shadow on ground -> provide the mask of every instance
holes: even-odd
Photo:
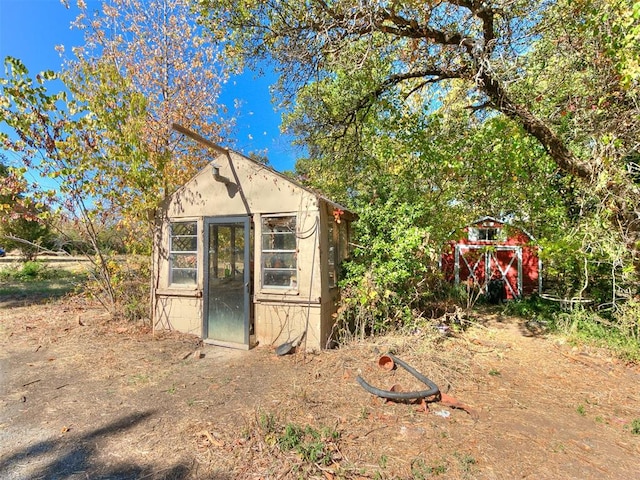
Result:
[[[6,309],[24,307],[43,304],[50,302],[50,301],[59,299],[71,292],[71,289],[65,288],[58,291],[54,291],[43,294],[13,293],[5,295],[0,294],[0,309]]]
[[[75,278],[55,278],[57,279],[26,281],[0,281],[0,309],[7,308],[16,308],[42,304],[55,301],[73,293],[82,283],[81,279]]]
[[[65,435],[57,439],[49,439],[26,447],[0,459],[0,479],[23,479],[30,478],[53,479],[85,478],[117,480],[133,479],[164,480],[179,480],[188,478],[191,473],[191,466],[183,463],[178,463],[169,467],[158,467],[138,465],[127,462],[111,465],[105,465],[95,461],[100,440],[107,436],[114,435],[132,428],[154,415],[153,410],[126,416],[82,435]],[[226,480],[228,476],[211,477]]]

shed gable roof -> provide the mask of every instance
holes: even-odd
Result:
[[[491,216],[485,216],[477,219],[463,226],[457,228],[449,232],[447,242],[455,242],[456,240],[452,238],[455,234],[457,236],[470,227],[476,227],[486,222],[493,222],[499,224],[494,227],[501,228],[507,226],[514,228],[520,231],[526,235],[531,241],[536,241],[535,237],[528,232],[528,231],[521,227],[513,224],[509,221],[501,220]]]
[[[221,147],[211,142],[194,132],[174,124],[174,129],[186,135],[215,152],[211,161],[171,195],[163,204],[168,207],[173,204],[177,199],[187,196],[187,192],[201,194],[213,185],[209,178],[213,178],[213,172],[214,166],[224,167],[228,164],[227,176],[222,175],[217,177],[218,183],[224,183],[228,188],[233,187],[238,191],[246,204],[243,191],[247,185],[243,185],[243,179],[238,175],[237,170],[248,170],[252,172],[247,178],[262,177],[261,182],[266,183],[265,178],[272,178],[268,181],[280,185],[283,181],[288,186],[287,190],[293,190],[298,191],[318,200],[341,212],[347,220],[353,220],[358,217],[345,207],[314,190],[289,177],[267,165],[261,163],[239,152]],[[248,168],[242,169],[240,164],[245,164]],[[254,190],[254,197],[260,193]]]
[[[173,123],[171,128],[191,138],[197,142],[216,151],[219,155],[226,155],[230,157],[231,152],[238,156],[263,167],[269,170],[274,174],[299,187],[310,193],[318,198],[338,207],[343,210],[347,210],[343,206],[336,203],[324,196],[314,191],[277,171],[265,164],[262,164],[240,153],[220,146],[210,141],[198,134],[178,124]]]

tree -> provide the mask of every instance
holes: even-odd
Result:
[[[639,265],[638,250],[638,222],[639,150],[637,140],[640,124],[638,72],[633,70],[629,61],[640,46],[637,35],[631,42],[628,33],[640,17],[640,3],[624,1],[591,1],[573,2],[559,1],[545,11],[540,29],[541,35],[523,59],[523,67],[527,74],[511,87],[514,97],[548,122],[577,155],[594,165],[596,176],[593,182],[572,182],[576,197],[571,225],[545,241],[545,255],[560,253],[545,261],[549,271],[558,266],[574,273],[567,280],[579,289],[588,285],[592,297],[616,305],[617,299],[633,296],[638,287],[637,276]]]
[[[632,64],[631,57],[620,50],[621,44],[637,50],[637,39],[629,37],[622,27],[629,16],[637,19],[638,11],[629,1],[584,0],[576,2],[541,0],[503,0],[490,2],[477,0],[421,1],[303,1],[247,0],[230,2],[226,0],[206,0],[202,2],[205,20],[213,31],[220,32],[221,25],[229,28],[233,46],[254,58],[272,57],[281,70],[284,94],[297,94],[301,85],[313,86],[331,84],[340,91],[339,101],[330,104],[320,123],[312,106],[306,119],[325,134],[328,142],[342,140],[350,129],[357,130],[363,119],[387,105],[417,103],[429,109],[440,106],[455,87],[465,96],[468,108],[479,113],[488,110],[498,112],[518,123],[526,133],[536,139],[563,175],[574,177],[596,192],[610,214],[608,220],[636,257],[636,268],[640,271],[640,222],[639,189],[634,176],[629,173],[622,147],[613,155],[603,155],[601,138],[591,143],[584,138],[567,136],[536,104],[540,102],[539,93],[523,86],[531,77],[529,53],[539,40],[575,45],[571,28],[580,36],[590,27],[589,35],[601,46],[596,53],[586,54],[594,42],[579,42],[571,53],[575,62],[598,54],[607,76]],[[626,82],[619,79],[615,88],[629,117],[637,116],[637,99],[633,90],[623,88]],[[565,37],[559,37],[556,32],[566,24],[571,26]],[[604,21],[605,28],[596,31],[594,25]],[[635,122],[628,129],[637,133]],[[623,137],[615,137],[613,145]]]
[[[44,221],[37,217],[39,212],[32,206],[28,215],[22,215],[14,219],[3,224],[0,228],[0,234],[3,238],[3,244],[6,249],[19,249],[25,261],[32,261],[36,259],[39,254],[49,251],[54,245],[52,232],[50,226]]]
[[[52,238],[49,225],[38,218],[38,207],[24,196],[25,184],[18,173],[9,168],[3,161],[0,165],[0,232],[1,244],[6,249],[19,248],[26,260],[34,260],[37,254],[51,246]]]
[[[29,214],[37,213],[40,220],[44,220],[51,212],[73,219],[77,229],[91,248],[84,252],[93,263],[95,278],[99,285],[101,294],[98,298],[110,312],[116,313],[117,300],[107,265],[106,253],[99,248],[96,217],[101,213],[92,203],[107,180],[100,170],[101,161],[108,149],[98,143],[105,129],[98,118],[81,103],[68,96],[65,90],[49,93],[49,85],[57,80],[58,76],[52,71],[43,72],[31,78],[27,69],[18,59],[8,57],[5,61],[5,76],[0,78],[0,122],[7,126],[12,135],[2,132],[0,138],[6,150],[13,152],[21,164],[19,169],[13,170],[23,174],[28,170],[49,182],[34,182],[25,188],[35,205],[43,205],[36,210],[22,210],[18,213],[27,220],[34,220]]]
[[[326,138],[324,129],[314,128],[308,117],[328,118],[338,109],[344,96],[336,86],[337,80],[333,79],[301,89],[295,109],[284,119],[310,150],[310,158],[299,160],[296,167],[303,180],[344,203],[369,202],[381,191],[393,191],[395,198],[418,205],[423,212],[417,225],[430,228],[432,241],[443,242],[454,229],[487,214],[514,219],[536,236],[564,227],[569,210],[574,210],[575,197],[570,178],[559,174],[557,167],[540,145],[515,122],[503,116],[483,118],[448,99],[449,107],[433,112],[425,105],[416,101],[406,104],[378,103],[367,111],[367,116],[335,138]]]
[[[8,163],[4,154],[0,152],[0,219],[4,222],[11,218],[16,204],[25,188],[24,183],[20,177],[8,167]]]
[[[84,236],[76,245],[89,244],[88,256],[94,262],[96,278],[100,286],[99,300],[115,315],[121,310],[118,263],[113,262],[100,236],[101,226],[123,225],[132,234],[129,240],[138,239],[148,253],[153,237],[153,217],[162,201],[210,159],[170,128],[172,123],[179,123],[215,139],[225,131],[227,124],[219,121],[223,108],[215,102],[227,74],[218,61],[217,48],[196,24],[186,0],[156,0],[148,2],[129,0],[106,0],[101,3],[101,11],[90,13],[85,2],[78,0],[82,12],[74,25],[85,30],[85,47],[74,49],[77,58],[68,62],[63,73],[43,72],[31,78],[27,69],[18,59],[7,58],[5,76],[0,79],[0,121],[10,129],[0,135],[4,148],[15,153],[16,162],[48,181],[32,186],[38,201],[55,209]]]
[[[76,58],[66,64],[65,84],[97,115],[109,122],[107,129],[111,142],[119,145],[105,156],[106,163],[101,169],[110,173],[108,187],[101,192],[104,197],[138,221],[147,219],[149,213],[210,160],[197,146],[171,130],[173,122],[196,131],[214,141],[222,139],[232,124],[222,119],[225,109],[217,101],[228,74],[221,61],[219,49],[214,40],[196,22],[188,0],[103,0],[100,11],[91,12],[83,0],[79,0],[80,15],[72,25],[85,31],[85,45],[73,49]]]
[[[220,58],[217,43],[196,21],[189,0],[103,0],[100,11],[90,13],[84,1],[78,0],[81,13],[73,25],[85,31],[85,46],[74,49],[77,60],[68,62],[65,80],[75,94],[104,122],[106,133],[101,142],[110,146],[100,170],[107,173],[108,180],[99,193],[111,207],[107,210],[121,212],[121,224],[132,234],[127,242],[132,251],[150,252],[151,243],[157,238],[157,221],[162,202],[211,160],[209,153],[171,129],[175,122],[215,141],[223,137],[232,123],[221,119],[225,108],[216,102],[228,74]],[[158,283],[158,277],[150,280],[153,289]]]

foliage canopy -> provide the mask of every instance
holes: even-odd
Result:
[[[387,230],[410,210],[411,223],[437,244],[450,231],[484,214],[515,220],[543,242],[547,270],[565,283],[567,295],[588,293],[607,305],[637,294],[640,265],[640,202],[638,65],[640,2],[625,0],[511,0],[387,1],[203,0],[199,3],[206,26],[227,43],[228,52],[249,62],[272,59],[282,75],[278,87],[283,100],[290,105],[284,122],[310,154],[296,165],[302,179],[368,214],[360,227],[362,249],[356,251],[370,268],[357,267],[359,278],[376,280],[379,295],[387,290],[383,274],[373,275],[378,261],[402,251],[402,241],[388,242],[386,253],[374,259],[375,244],[386,237],[369,235],[372,224]],[[359,293],[368,291],[367,280],[360,281]],[[397,219],[389,214],[389,201],[396,207]],[[413,287],[423,278],[416,272]],[[410,257],[420,249],[417,241]]]

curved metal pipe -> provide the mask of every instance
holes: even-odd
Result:
[[[436,384],[400,359],[390,354],[387,354],[395,363],[399,365],[423,383],[430,387],[428,390],[409,392],[395,392],[379,389],[370,385],[360,376],[356,376],[356,381],[367,391],[379,397],[394,400],[407,400],[420,399],[440,394],[440,390]]]

